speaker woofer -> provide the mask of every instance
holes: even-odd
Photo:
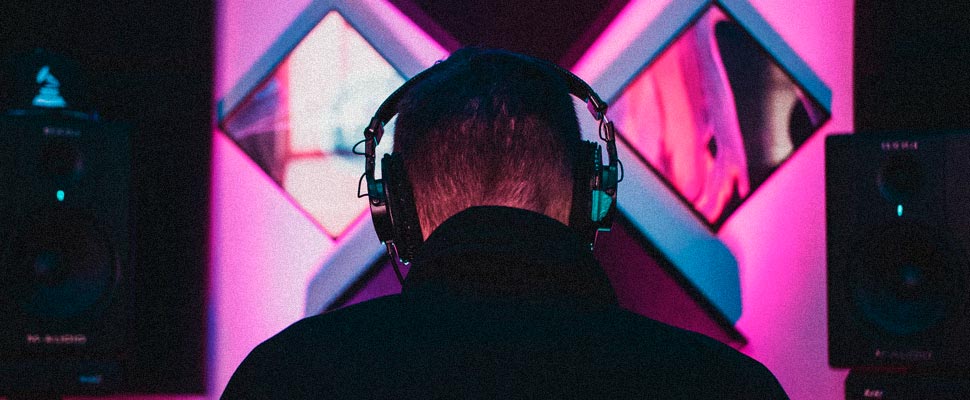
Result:
[[[909,337],[932,332],[940,328],[947,316],[961,315],[967,299],[967,270],[950,244],[932,234],[930,228],[910,223],[898,223],[882,226],[865,235],[856,248],[860,250],[852,259],[850,266],[852,299],[860,320],[866,321],[874,327],[873,332],[900,337]]]
[[[4,258],[3,287],[12,303],[16,305],[22,315],[42,321],[56,321],[83,318],[97,318],[111,300],[119,280],[120,270],[116,253],[109,238],[91,214],[73,210],[54,209],[48,211],[41,217],[26,222],[9,244]]]

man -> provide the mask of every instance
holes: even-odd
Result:
[[[786,398],[785,393],[771,374],[759,363],[712,339],[659,323],[619,308],[613,290],[585,240],[569,226],[574,186],[573,166],[582,156],[579,128],[566,82],[550,65],[500,50],[460,49],[404,94],[398,105],[394,148],[403,160],[424,238],[399,295],[387,296],[300,321],[257,347],[236,371],[224,393],[224,398],[657,398]]]

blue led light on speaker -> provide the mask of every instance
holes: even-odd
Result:
[[[904,205],[901,204],[897,205],[896,212],[898,217],[902,217],[903,213],[903,206]]]
[[[56,197],[59,202],[63,202],[65,198],[65,192],[62,190],[57,190],[56,193]]]

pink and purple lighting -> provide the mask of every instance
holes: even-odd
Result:
[[[376,260],[383,250],[373,233],[365,201],[356,198],[358,178],[363,170],[363,159],[348,156],[356,138],[381,100],[407,77],[419,72],[448,53],[392,5],[382,0],[309,2],[296,0],[267,3],[241,1],[226,2],[221,5],[219,82],[225,93],[218,107],[221,124],[230,136],[238,135],[236,142],[216,133],[213,180],[213,281],[212,393],[220,393],[235,367],[255,345],[304,316],[319,313],[346,291]],[[253,135],[267,131],[283,133],[266,139],[250,139]],[[241,149],[263,149],[255,159]],[[248,72],[239,71],[239,65],[250,65]],[[252,51],[253,46],[264,49],[262,54]]]
[[[631,171],[632,161],[627,164],[629,182],[621,185],[621,206],[635,229],[643,232],[696,286],[701,287],[748,341],[741,350],[766,364],[778,377],[793,398],[839,398],[846,372],[829,369],[825,356],[824,192],[821,137],[830,132],[851,130],[852,1],[839,0],[787,3],[754,0],[717,2],[727,9],[752,7],[831,92],[829,122],[810,138],[713,234],[691,209],[649,170]],[[379,257],[381,250],[374,237],[365,233],[371,224],[365,212],[334,206],[343,202],[319,195],[322,179],[310,184],[315,178],[293,180],[284,195],[276,184],[227,137],[216,134],[213,176],[212,344],[210,392],[216,397],[234,368],[254,345],[305,315],[325,310]],[[286,0],[269,5],[247,0],[228,0],[220,4],[220,68],[217,75],[225,106],[248,95],[228,88],[262,79],[289,50],[276,55],[274,62],[259,61],[286,33],[295,20],[313,29],[334,8],[349,23],[381,58],[388,59],[400,75],[407,78],[447,53],[393,6],[377,0],[359,2]],[[634,76],[616,72],[617,64],[641,68],[647,50],[661,48],[708,1],[687,1],[671,9],[672,2],[631,1],[573,68],[605,98],[615,98]],[[306,158],[341,147],[323,132],[319,114],[289,119],[308,128],[290,129],[293,155],[284,176],[319,176],[322,161],[305,162]],[[631,308],[657,308],[642,292],[657,278],[643,271],[621,269],[614,272]],[[391,290],[384,270],[376,288],[362,290],[350,303]],[[357,168],[334,161],[326,167],[353,176],[351,193],[356,194]],[[702,316],[676,323],[702,332],[709,328]],[[333,182],[322,184],[336,193],[348,189],[337,171]],[[360,111],[367,108],[363,101],[382,100],[387,94],[361,92]],[[630,137],[624,160],[634,160],[638,137]],[[320,82],[293,82],[293,64],[288,71],[290,87],[312,87]],[[335,221],[331,227],[308,216],[337,212],[346,214],[315,219]],[[689,90],[674,91],[680,105],[690,102]],[[689,176],[717,162],[703,158]],[[261,76],[247,76],[246,69],[262,65]],[[686,119],[690,111],[671,115],[671,121]],[[305,21],[311,8],[318,19],[311,24]],[[676,228],[653,231],[655,224]],[[310,108],[325,110],[334,107],[318,104]],[[642,35],[649,28],[660,37]],[[718,190],[707,198],[720,199]],[[622,99],[613,110],[623,110]],[[297,113],[290,103],[288,114]],[[311,89],[296,95],[317,93]],[[325,101],[308,97],[306,102]],[[232,114],[224,107],[219,114]],[[365,265],[348,267],[354,261]]]

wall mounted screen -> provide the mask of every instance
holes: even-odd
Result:
[[[698,15],[665,49],[623,87],[613,102],[611,112],[622,138],[711,229],[716,231],[744,201],[829,118],[827,111],[800,86],[745,28],[717,6],[710,6]]]
[[[367,203],[356,197],[358,179],[363,171],[363,159],[352,153],[353,145],[362,138],[362,132],[385,96],[404,83],[404,77],[380,54],[336,11],[330,11],[320,21],[279,64],[277,68],[221,123],[224,131],[332,237],[337,238],[367,208]],[[381,144],[379,152],[389,152],[393,140],[388,136]]]

